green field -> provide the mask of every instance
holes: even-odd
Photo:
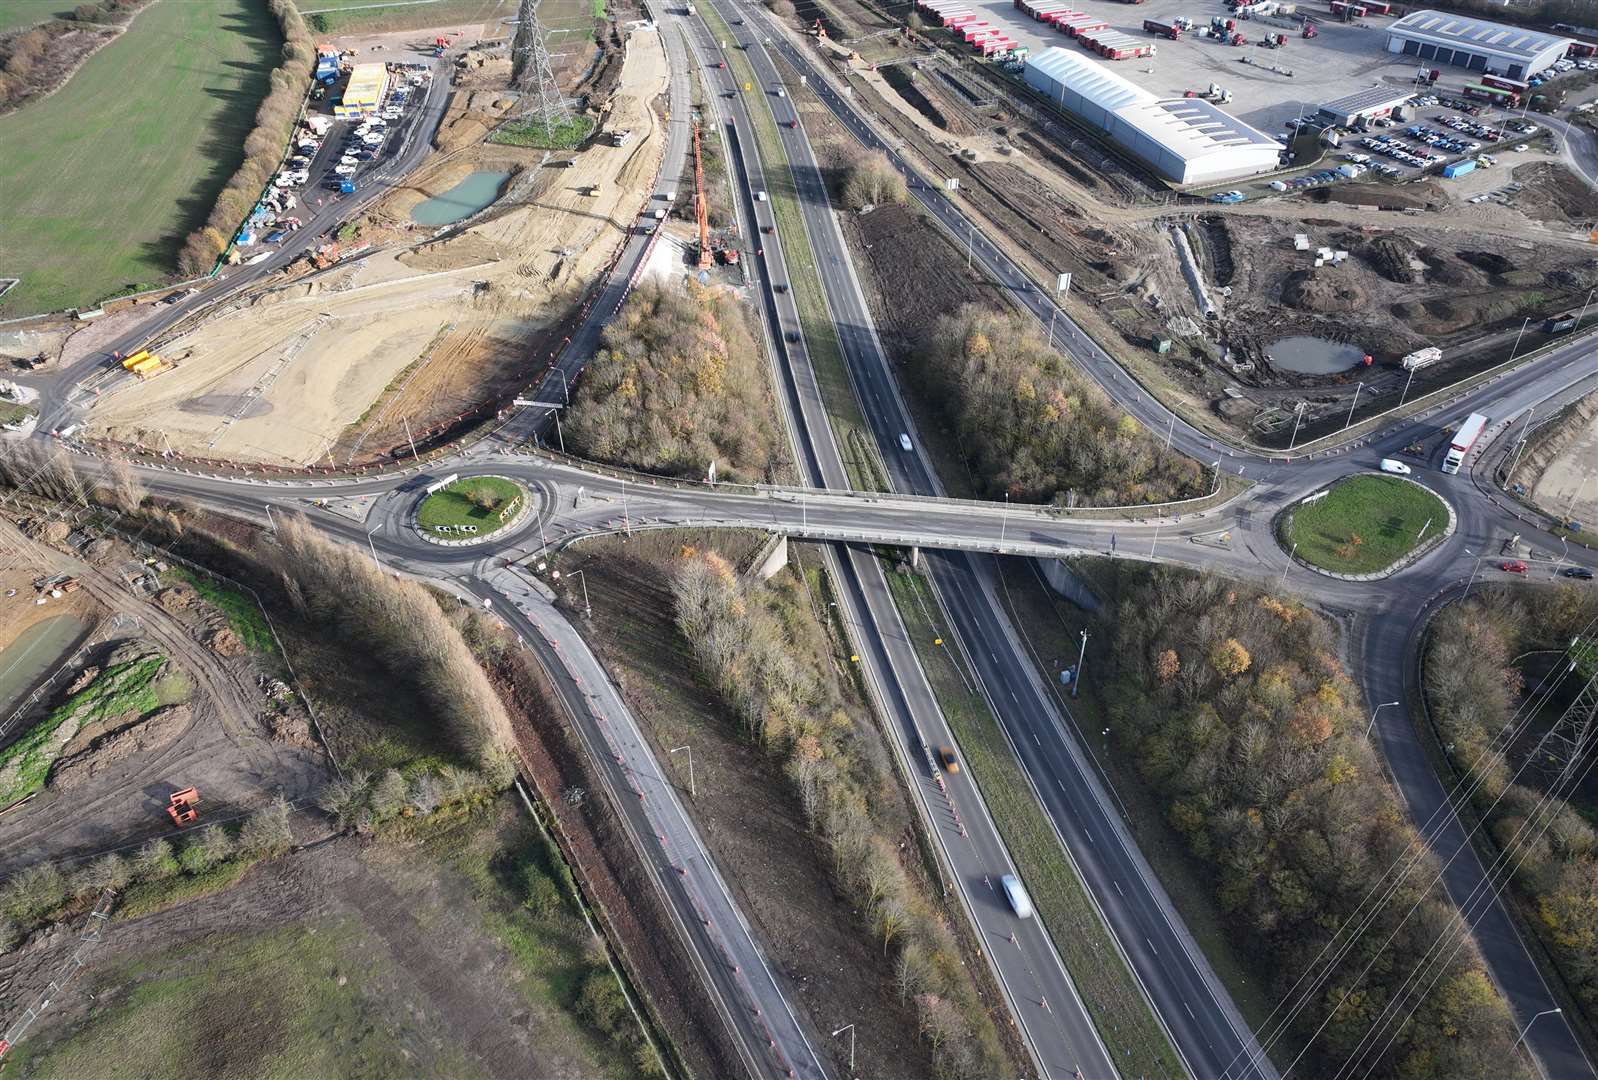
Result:
[[[1419,485],[1393,476],[1357,475],[1336,483],[1325,497],[1312,504],[1295,506],[1283,523],[1281,541],[1290,550],[1297,544],[1297,557],[1316,566],[1342,573],[1359,574],[1374,573],[1391,565],[1416,547],[1424,528],[1426,540],[1438,536],[1448,523],[1447,509],[1439,498]]]
[[[518,5],[516,0],[376,0],[305,0],[299,7],[314,31],[325,33],[381,32],[462,25],[514,17]]]
[[[0,7],[0,33],[35,24],[70,13],[76,4],[70,0],[6,0]]]
[[[511,481],[497,477],[473,477],[457,481],[428,496],[419,507],[417,516],[419,527],[431,533],[453,539],[487,536],[515,519],[518,514],[513,510],[503,523],[498,516],[513,501],[524,497],[520,487]],[[443,531],[448,527],[468,526],[476,526],[476,533],[462,534]],[[479,505],[483,499],[491,500],[491,505]]]
[[[184,236],[207,217],[218,191],[243,159],[242,145],[282,47],[278,27],[260,0],[160,0],[138,16],[124,34],[92,57],[57,94],[0,119],[0,188],[6,195],[0,235],[7,271],[23,280],[0,301],[0,318],[88,305],[115,293],[157,283],[171,274]]]

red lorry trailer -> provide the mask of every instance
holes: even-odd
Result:
[[[1176,40],[1180,37],[1181,29],[1173,23],[1151,19],[1145,19],[1143,23],[1143,29],[1148,32],[1153,33],[1171,40]]]

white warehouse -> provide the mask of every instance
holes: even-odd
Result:
[[[1109,135],[1114,141],[1167,178],[1183,186],[1213,183],[1277,169],[1283,144],[1224,112],[1211,102],[1196,98],[1162,99],[1073,50],[1052,47],[1027,60],[1025,82],[1073,114]]]
[[[1405,16],[1388,27],[1387,51],[1416,57],[1423,62],[1434,62],[1502,76],[1519,81],[1527,81],[1566,55],[1573,39],[1455,14],[1422,9]]]

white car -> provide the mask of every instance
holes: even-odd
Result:
[[[1018,918],[1025,919],[1030,917],[1033,913],[1033,907],[1024,887],[1016,876],[1011,874],[1006,874],[1001,877],[1001,886],[1012,909]]]
[[[342,163],[334,167],[333,171],[336,175],[343,176],[353,176],[357,170],[355,166]]]
[[[1514,152],[1525,152],[1529,150],[1529,144],[1521,143],[1512,148]]]
[[[1380,469],[1384,472],[1399,475],[1410,475],[1412,471],[1409,465],[1391,458],[1385,458],[1380,461]]]
[[[912,451],[912,444],[908,434],[902,432],[898,440],[903,451],[908,452]]]

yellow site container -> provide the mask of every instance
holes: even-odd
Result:
[[[164,369],[166,365],[162,358],[157,355],[151,354],[133,366],[131,370],[136,374],[142,376],[148,375]]]
[[[376,110],[381,104],[388,78],[386,66],[380,62],[354,65],[340,103],[347,109]]]
[[[144,349],[125,357],[122,361],[122,366],[130,370],[139,362],[151,355],[149,349]]]

